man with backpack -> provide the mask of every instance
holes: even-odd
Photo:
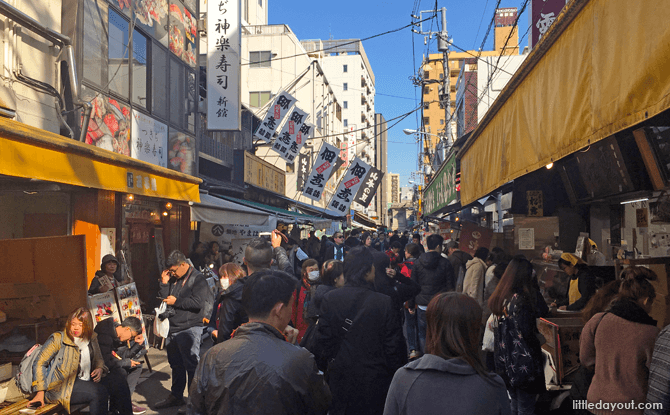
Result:
[[[421,292],[416,297],[419,346],[421,352],[425,354],[426,326],[426,309],[433,296],[439,293],[447,291],[454,291],[456,284],[454,270],[449,260],[441,256],[443,237],[437,234],[432,234],[426,239],[428,251],[421,255],[416,262],[412,271],[411,279],[418,283],[421,287]]]
[[[466,271],[466,263],[474,258],[469,253],[459,250],[459,243],[453,240],[451,240],[446,244],[448,259],[454,270],[456,278],[456,292],[463,292],[463,283]]]

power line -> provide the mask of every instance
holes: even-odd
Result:
[[[333,49],[340,48],[340,47],[365,41],[382,36],[400,31],[409,27],[413,26],[415,23],[413,22],[409,24],[399,28],[380,33],[361,39],[357,39],[350,42],[343,43],[330,47],[316,50],[309,52],[292,55],[272,59],[251,62],[240,65],[246,65],[257,64],[292,58],[302,56],[304,56]],[[417,23],[418,23],[432,19],[432,18],[425,19]]]

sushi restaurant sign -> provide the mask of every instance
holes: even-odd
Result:
[[[454,152],[438,172],[433,180],[426,188],[424,193],[425,215],[431,214],[440,209],[456,201],[458,197],[458,192],[456,186],[456,179],[457,169],[455,153]]]

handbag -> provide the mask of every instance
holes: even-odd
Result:
[[[503,316],[498,318],[498,324],[495,334],[495,343],[499,346],[495,348],[495,362],[496,372],[502,376],[511,387],[525,389],[534,386],[538,381],[543,379],[543,362],[535,360],[527,340],[520,329],[517,319],[517,312],[515,309],[510,317],[507,305],[503,311]]]
[[[160,303],[159,307],[155,308],[154,329],[154,333],[158,336],[163,338],[167,338],[169,333],[169,318],[160,319],[160,316],[167,311],[167,305],[164,301]]]
[[[497,326],[497,319],[495,315],[491,314],[488,319],[485,325],[485,329],[483,339],[482,350],[489,352],[494,352],[494,342],[495,344],[494,335],[494,331]]]

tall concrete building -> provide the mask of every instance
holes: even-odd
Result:
[[[476,56],[487,57],[518,54],[519,49],[518,42],[518,32],[517,27],[513,27],[517,14],[517,8],[505,8],[496,10],[494,37],[494,50],[487,51],[449,52],[449,65],[450,87],[449,93],[451,113],[451,126],[453,139],[457,138],[457,124],[453,114],[455,110],[456,92],[456,86],[459,75],[467,59],[475,59]],[[442,81],[444,76],[443,59],[442,53],[435,53],[423,59],[423,78],[425,82],[423,89],[423,99],[422,122],[423,131],[440,136],[446,135],[444,105],[440,98],[442,94]],[[439,142],[439,138],[432,135],[424,135],[424,163],[429,164],[429,154],[433,153]],[[503,51],[503,46],[511,32],[511,36]]]
[[[242,35],[241,99],[258,117],[263,118],[273,97],[281,91],[286,91],[296,98],[298,107],[309,114],[308,121],[316,126],[313,136],[314,140],[309,140],[301,150],[301,154],[309,154],[310,166],[324,139],[331,144],[340,147],[343,138],[337,136],[343,130],[341,101],[336,94],[336,87],[325,73],[319,61],[309,56],[289,26],[283,24],[273,25],[260,24],[243,26]],[[256,150],[256,155],[275,168],[285,172],[285,197],[324,208],[336,190],[337,183],[344,170],[340,170],[326,183],[323,195],[318,203],[303,197],[298,187],[298,179],[295,165],[286,163],[268,144],[261,144]]]
[[[332,83],[332,87],[342,106],[342,121],[343,129],[348,132],[344,144],[350,161],[358,155],[371,164],[375,164],[374,144],[375,122],[374,102],[375,98],[375,77],[361,41],[356,39],[344,39],[342,40],[305,40],[301,42],[304,47],[322,66],[325,74]]]
[[[384,116],[380,113],[376,113],[374,126],[375,160],[375,164],[376,168],[383,172],[386,178],[388,174],[387,153],[387,124]],[[377,223],[385,226],[389,226],[388,219],[388,209],[387,205],[388,201],[388,187],[387,180],[383,179],[377,191],[374,200],[375,213],[370,212],[371,217],[376,219]]]

